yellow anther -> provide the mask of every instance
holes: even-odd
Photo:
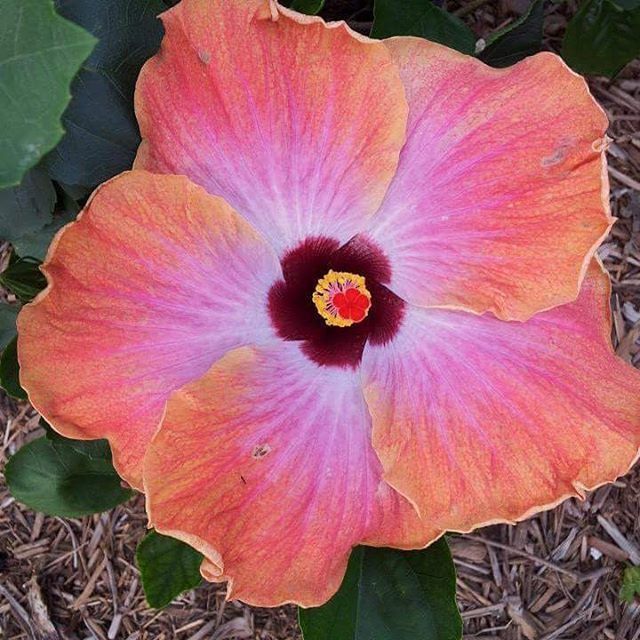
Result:
[[[324,319],[327,325],[333,326],[346,327],[362,321],[366,318],[371,307],[371,295],[365,285],[365,278],[359,275],[346,272],[337,272],[330,270],[325,276],[318,281],[312,299],[319,313]]]

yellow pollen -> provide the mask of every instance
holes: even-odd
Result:
[[[365,285],[365,277],[347,272],[337,272],[330,270],[323,278],[319,279],[312,296],[313,301],[320,315],[329,326],[347,327],[362,321],[366,318],[371,307],[371,295]]]

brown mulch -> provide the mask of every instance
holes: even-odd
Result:
[[[17,403],[0,394],[0,638],[10,640],[34,639],[103,640],[228,640],[238,638],[269,640],[300,640],[294,607],[259,609],[224,600],[224,588],[207,584],[179,598],[163,611],[147,608],[134,560],[135,547],[145,531],[145,516],[141,497],[102,515],[78,519],[47,518],[16,503],[6,489],[1,471],[8,457],[39,433],[37,416],[26,403]],[[640,604],[622,605],[618,596],[623,568],[629,563],[640,564],[640,467],[617,482],[593,492],[584,502],[572,500],[515,526],[497,526],[449,538],[458,571],[458,599],[464,621],[465,639],[503,640],[640,640]],[[640,367],[640,62],[634,62],[614,81],[592,80],[593,93],[610,114],[612,143],[609,152],[613,213],[620,219],[599,252],[613,280],[613,342],[620,357]],[[477,10],[466,17],[481,36],[486,25],[494,28],[504,23],[504,15],[482,1]],[[562,9],[551,8],[549,46],[557,49],[554,26],[562,27]]]

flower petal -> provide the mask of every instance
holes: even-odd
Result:
[[[606,115],[591,96],[585,82],[552,53],[541,53],[506,69],[492,69],[477,60],[432,43],[413,38],[396,38],[386,41],[400,68],[410,106],[407,142],[401,155],[398,171],[378,215],[372,221],[371,235],[387,250],[394,269],[390,288],[409,302],[423,306],[445,306],[468,309],[480,313],[488,310],[505,319],[524,319],[541,310],[575,299],[591,256],[610,228],[604,135],[607,127]]]
[[[614,355],[610,343],[609,280],[594,260],[577,301],[537,315],[525,323],[500,321],[492,317],[445,310],[410,308],[399,336],[386,347],[366,349],[362,363],[364,391],[373,420],[373,443],[385,470],[384,479],[414,502],[425,521],[447,530],[463,530],[498,521],[516,521],[625,474],[637,457],[640,440],[640,374]]]
[[[123,477],[140,489],[142,456],[161,418],[167,396],[175,389],[200,376],[227,350],[252,342],[271,339],[272,331],[266,310],[267,292],[273,281],[281,275],[277,258],[264,239],[220,198],[213,197],[183,177],[154,175],[141,171],[123,174],[98,189],[76,222],[69,225],[56,237],[43,268],[49,280],[49,288],[21,312],[18,320],[21,381],[34,405],[61,434],[80,439],[109,438],[114,454],[114,463]]]
[[[420,523],[412,506],[380,479],[381,467],[370,443],[370,422],[356,371],[313,365],[294,343],[280,342],[262,347],[245,347],[226,354],[203,378],[174,393],[168,404],[166,416],[150,447],[145,462],[145,482],[150,522],[158,531],[183,539],[207,556],[202,573],[212,581],[229,580],[229,596],[257,605],[272,606],[291,601],[307,606],[322,604],[337,590],[342,579],[351,547],[361,541],[419,548],[438,535]]]
[[[136,110],[144,140],[135,165],[152,171],[184,174],[226,200],[263,232],[280,253],[311,235],[328,235],[344,243],[362,227],[365,220],[377,210],[396,168],[405,132],[407,108],[402,83],[385,45],[359,36],[342,24],[326,25],[323,21],[287,11],[268,0],[184,0],[162,16],[166,32],[160,53],[145,65],[137,85]]]

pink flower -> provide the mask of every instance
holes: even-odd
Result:
[[[337,25],[298,15],[265,0],[185,0],[163,16],[166,34],[161,50],[144,68],[137,87],[136,107],[144,140],[134,169],[98,189],[77,221],[58,234],[44,266],[50,287],[19,317],[21,378],[33,404],[61,433],[74,438],[109,438],[121,476],[146,493],[150,523],[159,530],[190,543],[206,556],[202,573],[211,580],[229,580],[230,595],[255,604],[321,604],[338,589],[353,544],[422,548],[446,530],[467,530],[485,523],[518,520],[624,474],[637,457],[640,440],[640,376],[613,354],[609,339],[609,281],[592,255],[613,222],[608,210],[604,142],[607,120],[582,81],[553,54],[543,53],[502,71],[440,46],[409,36],[376,43]]]

